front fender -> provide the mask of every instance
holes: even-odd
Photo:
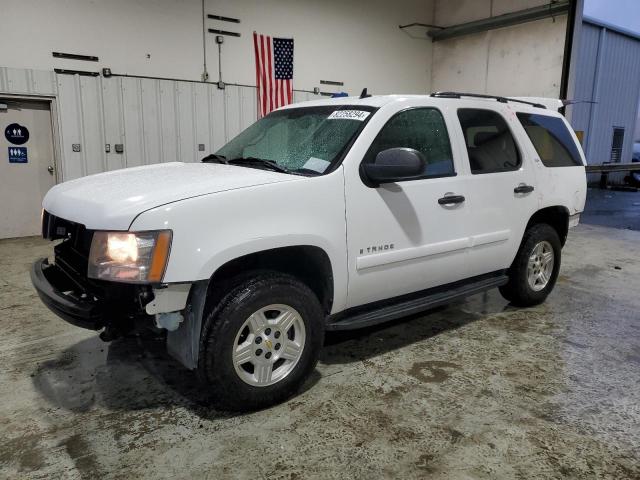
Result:
[[[334,277],[334,309],[341,309],[346,303],[347,281],[346,232],[342,168],[330,174],[317,177],[302,177],[298,180],[228,191],[187,199],[146,211],[135,219],[129,230],[137,231],[167,228],[174,232],[169,260],[163,281],[167,283],[180,282],[191,282],[209,279],[217,269],[229,261],[256,252],[290,246],[315,246],[325,251],[331,263]]]

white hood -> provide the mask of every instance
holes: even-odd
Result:
[[[124,169],[85,177],[57,185],[48,192],[43,201],[43,208],[53,215],[82,224],[89,229],[127,230],[137,215],[151,208],[189,198],[214,193],[277,182],[288,181],[303,178],[287,174],[245,167],[208,163],[185,163],[174,162]]]

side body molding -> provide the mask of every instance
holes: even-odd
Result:
[[[449,253],[474,247],[508,240],[510,235],[510,230],[505,230],[461,238],[425,245],[363,256],[358,257],[356,261],[357,270],[362,270],[374,267],[405,261],[416,260],[434,255]]]

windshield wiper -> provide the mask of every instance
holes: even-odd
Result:
[[[322,174],[316,170],[311,169],[303,167],[295,169],[291,172],[294,173],[298,173],[305,176],[316,176]]]
[[[272,160],[265,159],[254,157],[242,157],[229,160],[225,163],[232,164],[238,164],[243,163],[252,164],[256,164],[267,167],[275,171],[283,173],[292,173],[290,170],[280,165],[276,162]]]
[[[229,163],[225,156],[216,154],[210,154],[201,159],[202,164],[203,163],[216,163],[227,164]]]

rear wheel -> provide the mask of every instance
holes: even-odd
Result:
[[[292,276],[278,273],[261,272],[249,280],[242,281],[206,314],[201,340],[198,371],[200,378],[214,391],[219,407],[232,410],[248,410],[261,408],[283,401],[297,391],[315,367],[323,341],[324,331],[323,313],[317,298],[307,286]]]
[[[561,262],[561,243],[556,230],[547,224],[538,224],[529,228],[525,233],[519,250],[513,263],[508,272],[509,280],[507,284],[499,288],[504,298],[519,306],[532,306],[543,302],[555,286]]]

